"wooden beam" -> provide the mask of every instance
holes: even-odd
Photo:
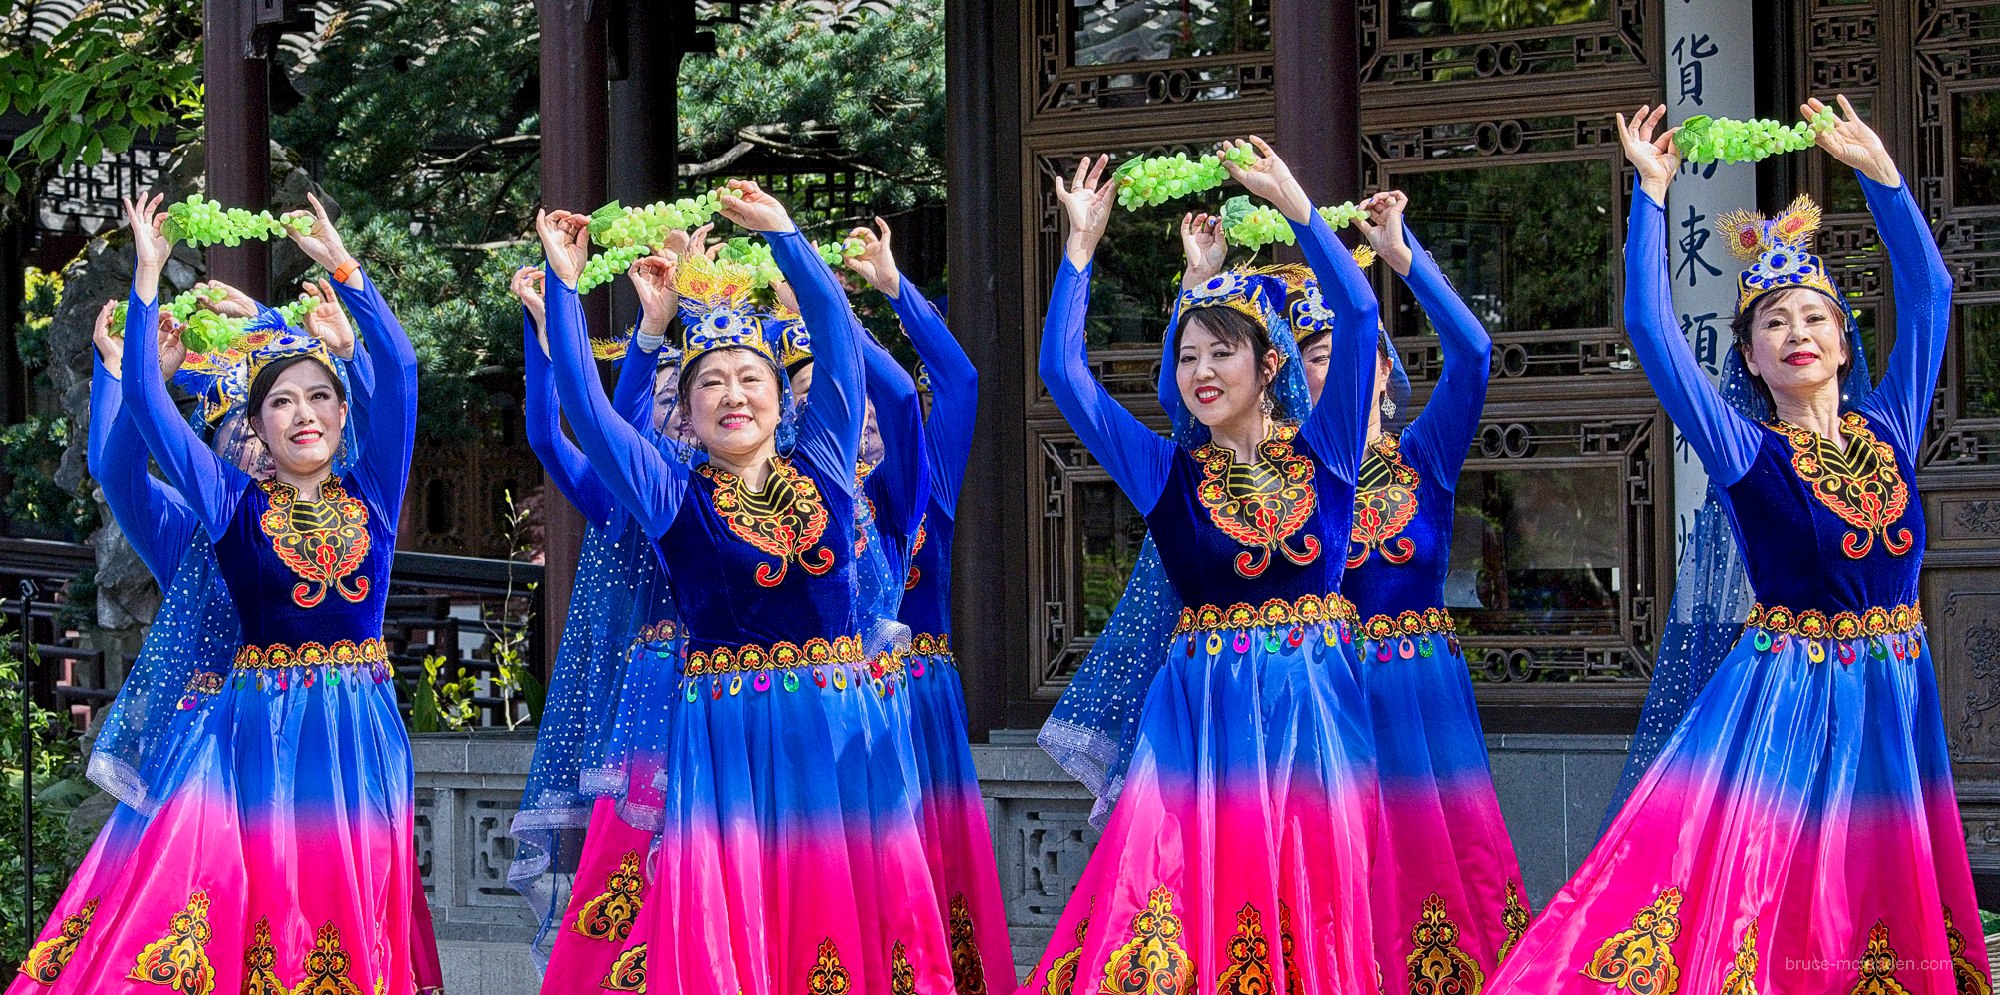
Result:
[[[268,91],[269,64],[261,52],[255,34],[256,0],[212,0],[204,5],[204,126],[206,195],[228,207],[240,207],[254,212],[267,208],[269,200],[270,145]],[[207,250],[208,277],[225,281],[261,301],[269,298],[269,246],[261,240],[248,240],[235,247],[214,246]]]
[[[541,169],[542,203],[549,208],[588,212],[603,204],[606,198],[607,125],[606,22],[603,5],[586,0],[537,0],[541,26],[540,73],[542,158]],[[543,511],[546,574],[543,606],[545,659],[553,666],[573,585],[584,528],[583,518],[545,477]],[[584,298],[585,318],[591,328],[604,329],[609,318],[606,294],[597,294]]]

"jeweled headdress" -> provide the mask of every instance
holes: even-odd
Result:
[[[1181,400],[1175,380],[1179,347],[1177,334],[1182,313],[1205,308],[1229,308],[1252,318],[1265,328],[1279,357],[1277,376],[1271,388],[1278,419],[1300,421],[1310,412],[1310,399],[1295,337],[1291,334],[1284,315],[1285,289],[1283,281],[1267,273],[1238,268],[1224,271],[1199,286],[1179,293],[1174,316],[1163,341],[1159,388],[1161,401],[1173,420],[1175,441],[1191,447],[1207,442],[1210,434]]]
[[[767,325],[767,336],[776,346],[780,363],[786,370],[791,371],[813,359],[810,336],[802,316],[796,310],[780,305],[774,309]]]
[[[676,270],[676,288],[680,298],[680,315],[684,333],[684,360],[691,362],[716,349],[742,347],[775,359],[766,337],[762,319],[752,301],[753,275],[748,269],[731,264],[712,261],[698,253],[682,255]]]
[[[1820,291],[1846,308],[1846,304],[1832,282],[1823,261],[1810,251],[1810,243],[1820,224],[1821,210],[1809,197],[1801,195],[1782,213],[1771,219],[1756,211],[1740,210],[1723,214],[1716,224],[1734,254],[1751,263],[1739,276],[1739,311],[1748,310],[1757,299],[1772,292],[1798,287]]]
[[[1281,308],[1285,299],[1283,282],[1266,273],[1248,269],[1236,268],[1223,271],[1200,285],[1181,292],[1177,308],[1184,313],[1199,309],[1221,307],[1236,311],[1256,321],[1272,333],[1280,331],[1284,324]]]
[[[189,353],[173,380],[198,399],[197,416],[212,427],[228,413],[247,403],[250,386],[265,367],[280,360],[301,356],[315,358],[331,370],[338,369],[324,343],[316,337],[287,325],[278,311],[260,306],[259,314],[245,325],[245,330],[230,349],[209,353]]]
[[[1283,281],[1287,289],[1286,309],[1294,337],[1301,345],[1318,335],[1330,333],[1334,327],[1335,313],[1325,304],[1317,278],[1308,266],[1301,264],[1279,264],[1259,270]],[[1407,407],[1411,391],[1411,385],[1401,356],[1384,328],[1377,323],[1384,350],[1391,360],[1391,369],[1387,386],[1388,399],[1399,409]],[[1364,271],[1376,261],[1377,255],[1371,247],[1364,245],[1351,250],[1355,262]]]

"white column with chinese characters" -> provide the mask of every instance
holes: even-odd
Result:
[[[1752,164],[1697,166],[1687,163],[1670,190],[1667,209],[1674,310],[1700,364],[1712,379],[1719,379],[1725,352],[1732,347],[1730,323],[1735,311],[1738,264],[1716,229],[1716,219],[1727,210],[1756,207],[1756,169]],[[1666,0],[1664,21],[1667,62],[1666,97],[1669,122],[1676,124],[1694,115],[1748,119],[1755,116],[1756,66],[1752,0]],[[1706,473],[1676,429],[1674,436],[1676,557],[1683,548],[1708,486]]]

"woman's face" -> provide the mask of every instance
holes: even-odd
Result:
[[[1849,359],[1845,319],[1834,301],[1817,291],[1797,288],[1770,294],[1755,303],[1748,345],[1744,355],[1747,371],[1760,377],[1775,397],[1806,399],[1816,394],[1838,378],[1840,367]]]
[[[1276,374],[1277,357],[1274,349],[1259,358],[1247,344],[1239,344],[1215,335],[1198,315],[1186,324],[1179,347],[1176,376],[1182,401],[1201,423],[1210,427],[1233,424],[1253,416],[1260,417],[1264,388]]]
[[[1312,404],[1317,405],[1323,391],[1331,355],[1331,334],[1320,333],[1309,339],[1302,349],[1303,370]]]
[[[712,455],[752,458],[773,441],[781,416],[781,391],[774,366],[758,354],[744,348],[726,348],[700,356],[689,384],[690,397],[686,398],[686,420],[695,438]]]
[[[682,442],[688,441],[688,429],[685,418],[680,415],[677,404],[678,400],[680,366],[670,364],[657,367],[653,393],[652,424],[656,431]]]
[[[870,464],[880,464],[886,456],[885,446],[878,425],[876,408],[872,399],[865,402],[865,417],[861,448],[861,457]]]
[[[333,455],[341,439],[348,411],[328,369],[319,362],[306,360],[283,369],[255,415],[255,429],[278,471],[295,477],[313,477],[324,473],[331,467]]]

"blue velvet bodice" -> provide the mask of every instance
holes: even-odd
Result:
[[[1160,498],[1146,517],[1168,577],[1186,606],[1258,604],[1273,598],[1292,600],[1306,595],[1323,596],[1340,590],[1345,566],[1342,538],[1350,533],[1354,488],[1325,469],[1293,426],[1281,426],[1262,444],[1257,464],[1235,464],[1230,450],[1210,443],[1193,450],[1177,447]]]
[[[1385,435],[1372,446],[1361,467],[1361,484],[1355,500],[1354,526],[1346,550],[1347,575],[1344,590],[1363,619],[1409,611],[1420,612],[1443,605],[1443,587],[1449,567],[1455,499],[1445,480],[1405,445],[1402,437]]]
[[[381,637],[396,535],[380,524],[388,520],[358,496],[345,476],[323,482],[320,502],[298,502],[294,488],[275,481],[256,482],[245,489],[228,527],[213,545],[225,582],[238,609],[244,643],[252,646],[324,644]]]
[[[744,492],[732,476],[706,464],[695,469],[675,519],[655,543],[673,586],[689,650],[784,642],[802,644],[812,639],[854,634],[855,507],[853,497],[805,458],[779,459],[761,495]]]
[[[949,510],[933,495],[921,524],[912,561],[905,580],[905,589],[899,618],[915,634],[949,635],[951,631],[951,561],[954,532],[954,520]]]
[[[1744,476],[1722,491],[1758,602],[1799,611],[1816,610],[1829,614],[1916,603],[1926,535],[1925,522],[1909,455],[1888,442],[1889,433],[1874,417],[1854,412],[1843,417],[1844,458],[1835,458],[1831,443],[1803,430],[1762,425],[1759,451]]]

